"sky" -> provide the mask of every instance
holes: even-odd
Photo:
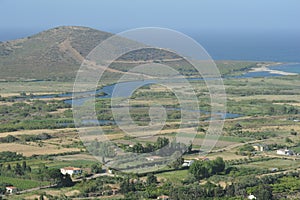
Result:
[[[220,33],[250,33],[257,34],[267,32],[287,32],[300,33],[300,27],[299,23],[300,15],[300,0],[235,0],[0,0],[0,41],[10,40],[31,35],[38,32],[62,25],[73,25],[84,26],[115,33],[133,28],[146,27],[161,27],[174,29],[190,35],[201,32]]]

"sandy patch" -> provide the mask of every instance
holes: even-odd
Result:
[[[80,153],[82,154],[67,155],[63,156],[56,156],[55,159],[58,160],[62,160],[60,161],[64,160],[67,161],[78,160],[82,160],[97,161],[94,156],[93,156],[89,154],[84,154]]]
[[[5,151],[9,151],[14,152],[21,153],[25,156],[40,155],[55,154],[67,152],[78,151],[80,150],[76,148],[61,148],[55,145],[53,145],[45,144],[45,145],[41,147],[37,146],[29,145],[14,143],[3,143],[1,144],[0,145],[0,150],[1,152]]]
[[[246,100],[261,99],[265,99],[269,101],[278,100],[283,100],[287,101],[292,100],[299,101],[300,103],[300,95],[255,95],[251,96],[237,97],[232,97],[229,99],[237,101]]]
[[[73,191],[66,192],[65,195],[68,196],[75,196],[81,193],[80,192],[79,190],[71,190]]]
[[[0,93],[1,97],[5,97],[18,96],[21,94],[19,93],[1,93],[1,95]]]
[[[59,109],[56,111],[48,112],[51,114],[60,114],[70,109],[68,108],[62,108],[64,109]]]
[[[300,107],[300,103],[275,103],[273,104],[284,105],[288,105]]]
[[[64,129],[46,129],[30,130],[23,130],[11,132],[6,132],[0,133],[0,137],[5,137],[9,135],[15,136],[20,135],[25,135],[23,134],[30,135],[37,135],[43,133],[53,134],[62,133],[73,133],[77,130],[73,128],[66,128]]]
[[[32,200],[39,199],[40,195],[33,195],[29,196],[23,198],[26,200]]]
[[[0,102],[0,106],[10,106],[14,104],[16,102]]]
[[[279,65],[283,63],[277,63],[275,64],[263,64],[259,67],[257,68],[253,68],[248,72],[268,72],[272,74],[287,75],[298,75],[297,73],[283,72],[285,71],[274,70],[267,68],[270,66]]]
[[[209,155],[205,156],[211,160],[213,160],[217,158],[217,157],[221,157],[225,160],[233,160],[246,158],[245,156],[237,155],[233,152],[221,152],[223,153],[219,153],[207,154]]]
[[[282,133],[291,131],[292,130],[296,130],[294,131],[300,132],[300,122],[293,122],[296,124],[292,125],[275,125],[271,126],[271,125],[262,126],[255,128],[244,128],[243,131],[255,132],[260,131],[274,131],[276,133],[282,132]]]

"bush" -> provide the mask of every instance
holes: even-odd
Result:
[[[224,160],[220,157],[217,157],[215,160],[211,161],[196,161],[190,166],[189,171],[190,173],[194,175],[196,179],[206,178],[218,173],[223,172],[225,169],[225,164]]]

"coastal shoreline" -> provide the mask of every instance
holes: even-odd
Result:
[[[284,63],[281,63],[277,62],[279,63],[262,64],[258,64],[257,67],[251,69],[249,72],[268,72],[272,74],[287,75],[298,75],[297,73],[287,72],[282,71],[278,70],[273,70],[268,68],[268,67],[277,65],[281,65]]]

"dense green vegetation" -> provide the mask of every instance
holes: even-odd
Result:
[[[213,175],[224,171],[225,169],[225,163],[222,158],[219,157],[215,159],[217,160],[211,161],[205,161],[207,162],[200,161],[196,161],[190,166],[189,171],[190,173],[194,175],[196,179],[207,178]]]
[[[25,71],[34,64],[32,60],[17,60],[26,56],[24,49],[31,49],[26,53],[31,54],[37,45],[35,54],[38,58],[47,49],[46,56],[49,60],[39,59],[37,63],[42,62],[40,72],[33,77],[27,72],[22,75],[26,81],[14,82],[2,82],[2,91],[9,92],[6,86],[12,85],[13,92],[0,97],[0,143],[3,147],[18,145],[22,147],[42,150],[46,146],[58,150],[54,154],[46,151],[40,155],[20,153],[5,151],[0,152],[0,194],[5,193],[5,186],[13,185],[22,190],[54,184],[53,188],[21,195],[12,195],[11,198],[38,195],[40,199],[64,199],[111,196],[116,199],[155,199],[159,196],[166,195],[173,199],[232,199],[245,199],[251,193],[259,199],[273,200],[298,198],[300,194],[299,169],[299,156],[276,156],[276,149],[291,149],[296,153],[300,153],[299,128],[299,76],[266,78],[224,79],[227,96],[227,109],[229,113],[241,114],[232,119],[226,119],[222,135],[218,143],[205,158],[199,155],[199,150],[206,135],[210,117],[210,97],[204,81],[195,79],[190,81],[198,97],[201,116],[199,124],[184,124],[182,132],[187,139],[194,137],[192,133],[195,129],[198,133],[188,146],[175,141],[181,118],[180,105],[174,93],[166,88],[155,85],[147,85],[135,91],[130,100],[130,116],[139,126],[146,126],[150,121],[149,108],[154,105],[162,105],[166,110],[167,117],[166,124],[159,133],[152,138],[131,136],[123,133],[113,121],[110,99],[97,99],[96,104],[97,119],[112,122],[101,126],[106,134],[113,139],[109,142],[90,141],[88,148],[81,141],[75,129],[62,129],[74,127],[71,105],[64,103],[64,97],[60,97],[55,100],[43,99],[37,100],[33,93],[56,93],[70,92],[70,84],[65,88],[47,88],[46,84],[61,85],[53,80],[72,81],[80,62],[73,57],[65,54],[61,58],[57,46],[65,45],[67,35],[71,37],[70,44],[81,56],[85,56],[95,44],[110,35],[83,28],[75,28],[61,27],[26,39],[17,43],[0,44],[0,70],[3,62],[10,63],[10,72],[4,70],[2,76],[17,80],[22,70],[16,72],[22,62]],[[150,60],[156,63],[171,65],[185,76],[198,77],[198,72],[184,60],[173,54],[163,50],[152,49],[126,54],[110,66],[116,72],[106,72],[101,84],[106,85],[116,81],[125,72],[142,63],[146,63]],[[223,77],[239,75],[257,66],[257,62],[221,61],[217,64]],[[58,169],[67,166],[81,167],[84,171],[82,175],[73,177],[62,175]],[[256,151],[253,146],[257,142],[267,148],[262,152]],[[101,164],[89,156],[88,152],[103,159]],[[189,160],[196,160],[190,167],[182,165]],[[63,148],[75,148],[68,152],[56,153]],[[138,154],[157,158],[151,162]],[[86,36],[93,37],[93,42],[84,43]],[[118,154],[116,146],[123,150],[126,155]],[[113,158],[117,158],[113,166],[107,168]],[[143,173],[135,174],[135,169],[144,169]],[[44,39],[51,35],[42,45],[39,41],[40,38]],[[48,80],[40,83],[27,79]],[[25,84],[29,89],[18,87],[13,86]],[[46,129],[36,133],[30,131],[35,129]],[[93,125],[81,121],[81,125],[88,126]],[[125,173],[116,169],[127,170],[132,173]],[[35,70],[39,66],[35,65],[30,70]],[[167,165],[165,158],[172,160]],[[163,163],[165,167],[157,169]],[[57,196],[55,192],[65,194]],[[39,83],[44,87],[39,88]],[[17,151],[23,152],[22,148]],[[97,96],[106,95],[102,93]]]
[[[160,151],[156,154],[165,156],[170,155],[175,152],[177,151],[183,153],[190,153],[192,149],[192,144],[191,144],[187,147],[186,145],[175,141],[175,140],[171,142],[170,141],[168,138],[164,137],[158,137],[155,143],[154,144],[148,143],[144,146],[140,143],[137,143],[132,146],[126,145],[120,145],[120,147],[126,151],[136,153],[151,153],[156,151]]]
[[[62,101],[52,100],[48,102],[40,100],[29,100],[24,102],[17,102],[10,105],[0,105],[0,132],[8,132],[27,129],[36,129],[57,128],[66,127],[65,123],[73,123],[72,119],[67,112],[63,113],[52,114],[50,113],[58,110],[66,108],[70,108],[70,105],[65,103]]]
[[[21,154],[15,153],[17,152],[4,151],[2,152],[0,152],[0,161],[3,162],[15,161],[24,159],[23,155]]]
[[[10,178],[17,178],[22,179],[33,180],[33,182],[37,182],[39,181],[47,183],[47,182],[51,182],[51,184],[55,184],[63,186],[70,186],[72,185],[72,181],[68,175],[62,175],[60,171],[60,169],[50,168],[42,164],[37,168],[33,170],[32,169],[29,165],[28,166],[25,160],[21,164],[17,162],[14,165],[10,164],[3,165],[2,163],[0,166],[0,174],[3,179],[10,184],[12,185],[16,182],[11,183],[9,182]],[[20,188],[23,189],[25,188]]]

